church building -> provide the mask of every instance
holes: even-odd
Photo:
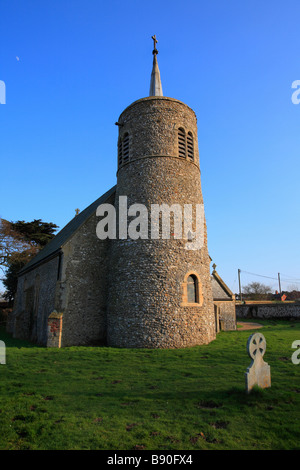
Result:
[[[157,60],[156,37],[153,36],[154,43],[152,71],[149,96],[135,101],[122,112],[117,122],[118,130],[117,184],[73,218],[19,273],[18,286],[13,311],[8,320],[7,329],[17,338],[22,338],[50,347],[103,344],[115,347],[138,348],[178,348],[206,344],[215,339],[221,325],[223,329],[235,329],[235,298],[216,272],[210,274],[210,259],[207,246],[206,223],[203,215],[201,247],[189,250],[195,232],[183,232],[182,237],[176,236],[175,215],[170,221],[170,237],[161,237],[162,212],[157,225],[159,236],[143,232],[140,237],[130,237],[119,215],[123,209],[122,205],[125,200],[128,208],[145,207],[150,215],[152,207],[203,207],[200,173],[196,115],[190,107],[177,99],[164,97]],[[100,237],[96,230],[101,220],[99,207],[106,208],[112,207],[116,213],[116,236]],[[128,225],[133,215],[127,209]]]

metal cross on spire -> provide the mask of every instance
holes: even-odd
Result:
[[[154,35],[150,38],[152,38],[154,42],[154,45],[153,54],[158,54],[158,50],[156,49],[156,45],[158,41],[157,42],[156,35]]]

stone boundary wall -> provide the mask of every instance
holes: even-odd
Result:
[[[266,319],[270,318],[287,319],[300,319],[300,303],[285,303],[278,303],[270,304],[270,303],[236,304],[236,316],[240,318],[257,318]]]

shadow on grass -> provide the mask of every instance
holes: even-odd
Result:
[[[152,401],[158,407],[163,406],[167,403],[177,403],[184,408],[185,404],[192,403],[195,409],[211,411],[226,409],[237,409],[245,407],[253,407],[274,404],[278,401],[278,397],[275,396],[270,389],[263,390],[258,387],[254,387],[251,393],[247,393],[245,389],[241,386],[224,390],[210,391],[204,391],[192,390],[188,392],[181,393],[181,391],[153,390],[146,391],[145,388],[134,392],[124,390],[106,391],[102,389],[100,394],[90,391],[88,392],[89,398],[99,399],[99,403],[105,402],[107,408],[118,406],[126,408],[134,407],[144,401],[148,402]],[[87,396],[86,391],[77,390],[77,398]]]
[[[0,327],[0,340],[4,341],[6,348],[39,348],[44,347],[33,343],[32,343],[26,340],[18,339],[13,338],[12,335],[6,332],[5,327],[1,326],[3,327]]]

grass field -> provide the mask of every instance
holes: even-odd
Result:
[[[264,328],[258,330],[266,336],[267,350],[264,358],[271,366],[272,388],[263,390],[256,389],[249,395],[245,393],[244,374],[251,361],[246,352],[247,339],[254,331],[221,332],[215,341],[205,346],[174,350],[131,350],[102,347],[74,347],[59,349],[45,349],[20,340],[13,339],[1,328],[0,337],[6,344],[6,365],[0,365],[0,449],[99,449],[120,450],[143,449],[149,450],[234,449],[300,449],[300,366],[292,363],[292,342],[300,339],[300,322],[262,321]]]

